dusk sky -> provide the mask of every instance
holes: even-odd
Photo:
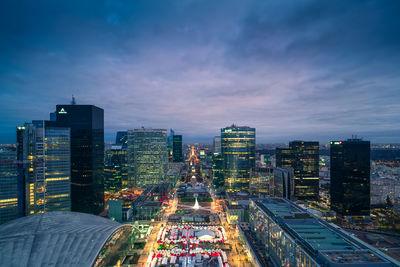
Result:
[[[252,126],[257,129],[257,143],[284,142],[294,139],[317,140],[324,141],[348,137],[354,134],[374,142],[400,142],[400,0],[356,1],[245,0],[213,1],[179,0],[140,1],[58,0],[43,1],[1,0],[0,8],[0,143],[15,142],[15,126],[34,119],[46,119],[57,104],[69,104],[72,93],[80,104],[92,104],[105,109],[105,129],[107,141],[111,139],[116,131],[139,127],[173,128],[178,133],[184,135],[184,141],[210,141],[220,128],[233,124]]]

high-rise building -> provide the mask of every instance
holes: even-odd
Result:
[[[105,191],[111,192],[115,192],[119,191],[122,187],[127,185],[127,180],[128,175],[127,166],[127,150],[122,148],[122,146],[118,145],[113,145],[110,149],[105,150],[105,157],[104,180],[104,187]]]
[[[127,131],[118,131],[116,135],[116,138],[115,145],[122,146],[123,149],[126,149],[127,147]]]
[[[183,157],[182,140],[182,135],[174,135],[173,138],[173,147],[172,152],[173,162],[183,162]]]
[[[212,178],[213,184],[216,189],[223,189],[224,185],[224,164],[222,155],[216,153],[215,152],[212,158]]]
[[[213,145],[214,153],[221,154],[221,136],[215,136],[213,140]]]
[[[287,168],[280,168],[278,167],[273,169],[273,190],[272,195],[275,197],[285,198],[288,199],[292,199],[294,194],[293,175],[293,170],[291,167]]]
[[[79,105],[74,104],[70,105],[57,105],[56,110],[57,125],[65,127],[69,127],[71,132],[71,189],[72,211],[97,214],[103,211],[104,205],[104,112],[101,108],[91,105]]]
[[[0,224],[4,223],[11,220],[18,218],[20,216],[18,206],[18,177],[16,157],[16,150],[15,146],[0,146]]]
[[[224,180],[227,191],[245,191],[249,190],[250,181],[252,177],[255,166],[255,128],[251,128],[246,126],[238,126],[232,125],[232,126],[221,129],[221,152],[224,163]]]
[[[370,142],[359,139],[350,139],[346,141],[332,141],[330,144],[330,185],[331,209],[341,216],[370,216]]]
[[[58,127],[54,122],[49,121],[36,120],[17,128],[18,152],[18,160],[23,163],[19,165],[19,183],[22,183],[20,193],[24,203],[24,214],[28,215],[52,211],[70,211],[71,209],[70,148],[70,129],[66,127]]]
[[[20,217],[25,216],[26,216],[26,209],[25,211],[26,203],[26,198],[25,185],[26,187],[25,174],[26,162],[24,162],[24,143],[25,127],[23,126],[18,126],[16,129],[16,155],[17,161],[18,181],[18,185],[17,183],[18,189],[18,209],[19,215]]]
[[[169,162],[173,162],[173,138],[175,134],[174,130],[172,129],[170,129],[168,134],[167,137],[167,146],[168,156],[168,160]]]
[[[295,141],[289,142],[289,148],[276,148],[276,166],[282,168],[292,168],[294,173],[294,196],[300,200],[317,200],[319,196],[319,142]]]
[[[140,129],[128,130],[128,175],[129,185],[132,186],[144,187],[152,184],[156,184],[164,180],[166,173],[168,159],[167,142],[167,132],[165,129],[161,129],[139,128]]]

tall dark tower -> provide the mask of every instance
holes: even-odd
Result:
[[[370,142],[359,139],[350,139],[346,141],[332,141],[330,144],[330,181],[331,209],[337,212],[337,214],[343,217],[348,216],[370,216]]]
[[[73,104],[69,105],[56,105],[56,120],[59,125],[65,127],[69,127],[71,131],[71,211],[98,214],[103,211],[104,205],[104,114],[104,110],[98,107],[91,105],[80,105]]]
[[[289,143],[289,148],[276,148],[276,166],[282,168],[293,168],[294,176],[294,196],[300,200],[317,200],[319,196],[319,143],[311,141],[293,141]]]
[[[173,148],[172,150],[173,162],[183,162],[182,139],[182,135],[173,135]]]

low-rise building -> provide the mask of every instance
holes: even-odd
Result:
[[[398,262],[364,243],[346,232],[339,227],[317,218],[289,200],[278,198],[266,198],[262,199],[250,199],[250,228],[257,241],[263,244],[265,255],[273,266],[398,266]]]

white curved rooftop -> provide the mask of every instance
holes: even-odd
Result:
[[[72,212],[51,212],[47,213],[25,217],[0,225],[0,266],[92,266],[99,252],[109,237],[122,225],[116,222],[97,216],[88,214]]]
[[[207,241],[208,240],[213,240],[211,239],[215,238],[215,233],[211,230],[207,229],[204,229],[200,230],[196,232],[196,236],[197,236],[199,240]]]

